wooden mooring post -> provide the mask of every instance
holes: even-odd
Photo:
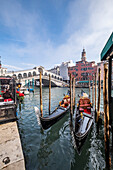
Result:
[[[92,83],[92,107],[94,104],[94,76],[93,74]]]
[[[49,73],[49,116],[51,112],[51,75]]]
[[[104,132],[105,148],[105,153],[106,163],[106,167],[108,167],[108,169],[109,169],[111,165],[111,161],[110,157],[109,148],[110,132],[109,131],[109,110],[108,95],[108,71],[107,64],[104,64],[104,73],[103,86],[103,90],[104,106]]]
[[[73,106],[72,93],[72,75],[70,73],[70,116],[71,124],[72,126],[72,122],[73,110]]]
[[[101,69],[99,67],[98,74],[98,101],[97,114],[97,120],[96,118],[97,122],[96,120],[97,124],[97,131],[99,134],[99,124],[100,112],[100,108],[101,94]]]
[[[73,76],[73,107],[75,107],[75,78]]]
[[[89,80],[89,100],[90,98],[90,78]]]
[[[96,104],[97,100],[96,101],[97,95],[97,81],[96,72],[95,75],[95,121],[97,116],[96,108]]]
[[[42,97],[42,73],[40,71],[40,109],[41,117],[43,117],[43,110]]]

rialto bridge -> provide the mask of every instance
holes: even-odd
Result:
[[[33,81],[34,82],[35,86],[39,86],[39,76],[41,71],[42,75],[42,82],[43,86],[48,86],[49,84],[49,74],[51,77],[51,86],[55,87],[56,86],[63,87],[68,86],[68,84],[64,82],[62,77],[61,76],[50,72],[44,69],[44,67],[41,66],[37,67],[36,67],[32,69],[26,70],[8,72],[4,75],[9,76],[14,76],[16,80],[17,83],[19,83],[19,81],[22,85],[23,86],[27,85],[29,83],[31,86]]]

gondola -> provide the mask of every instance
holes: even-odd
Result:
[[[41,125],[44,130],[48,129],[49,128],[54,124],[60,120],[68,111],[70,108],[70,97],[71,96],[67,95],[62,99],[64,100],[60,101],[58,106],[51,114],[46,117],[41,117],[40,113],[39,112],[39,110],[36,106],[35,108],[35,112],[38,116],[39,115],[39,120]]]
[[[86,94],[82,96],[81,96],[77,105],[76,113],[75,118],[75,125],[74,134],[75,138],[76,146],[79,152],[80,152],[81,146],[82,148],[82,143],[84,143],[86,139],[93,124],[94,120],[94,112],[90,102],[90,100]]]

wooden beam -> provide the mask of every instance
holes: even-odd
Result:
[[[51,75],[49,73],[49,116],[51,112]]]
[[[43,110],[42,97],[42,75],[40,71],[40,109],[41,117],[43,117]]]
[[[95,121],[96,119],[97,114],[96,109],[96,105],[97,99],[96,101],[97,95],[97,81],[96,72],[95,75]]]
[[[90,98],[90,78],[89,80],[89,100]]]
[[[73,110],[73,106],[72,93],[72,75],[70,73],[70,114],[71,124],[72,122]]]
[[[110,138],[109,127],[109,110],[108,95],[108,71],[107,64],[104,64],[104,72],[103,87],[103,91],[104,105],[104,133],[105,147],[105,151],[106,165],[108,167],[112,166],[111,165],[109,150],[109,142]]]
[[[101,94],[101,69],[99,67],[98,76],[98,101],[97,114],[97,130],[99,133],[99,122],[100,112],[100,108]]]
[[[92,86],[92,107],[94,104],[94,76],[93,74],[92,83],[93,81]]]
[[[75,78],[73,76],[73,108],[75,105]]]

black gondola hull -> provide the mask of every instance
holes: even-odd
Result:
[[[76,116],[75,121],[75,136],[79,141],[85,138],[89,132],[93,124],[94,118],[93,114],[93,110],[91,111],[91,115],[90,115],[83,113],[83,118],[81,118],[81,116],[78,114],[77,114],[79,111],[78,109],[76,114],[77,115],[78,115],[80,116]]]
[[[46,117],[40,117],[40,120],[42,128],[45,130],[49,128],[57,122],[63,117],[64,117],[66,113],[67,113],[70,107],[66,108],[65,111],[62,107],[62,109],[59,108],[53,112],[50,116]]]

